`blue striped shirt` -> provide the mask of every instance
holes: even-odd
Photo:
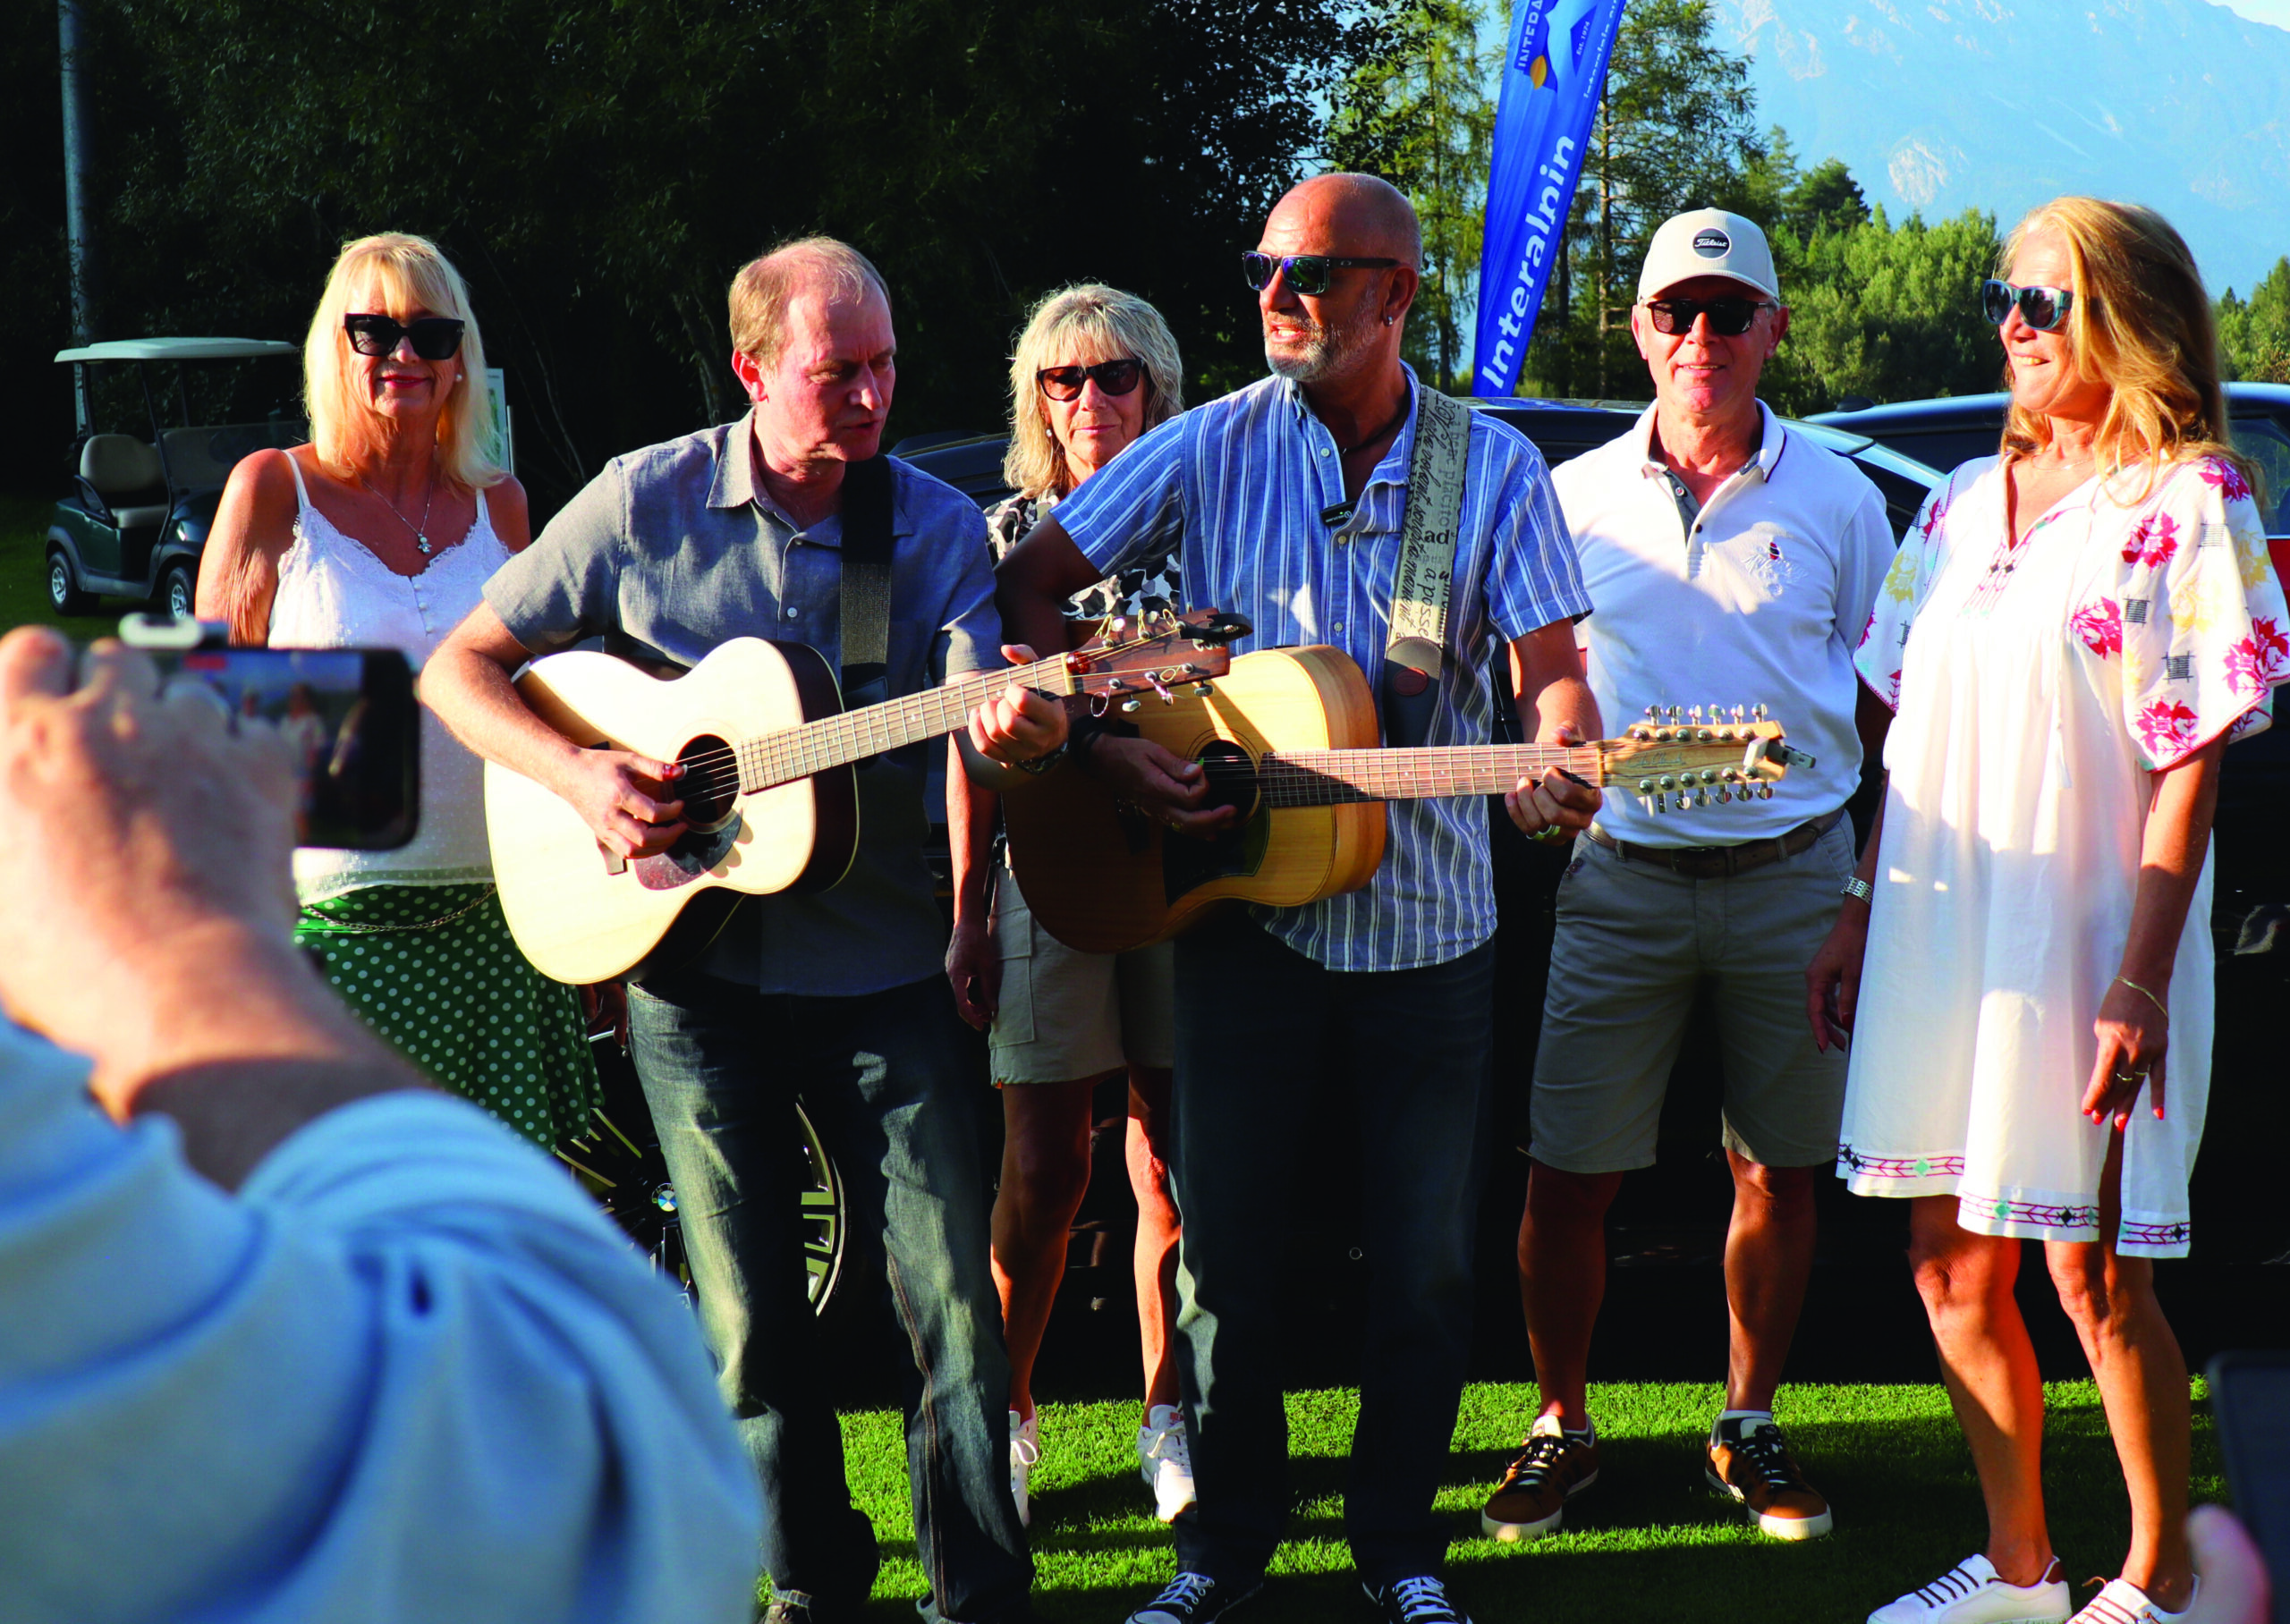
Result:
[[[1183,414],[1148,435],[1062,502],[1055,516],[1093,565],[1109,575],[1162,548],[1181,547],[1187,601],[1246,615],[1255,630],[1235,651],[1328,643],[1348,653],[1379,691],[1415,425],[1414,409],[1347,520],[1332,529],[1321,514],[1345,501],[1338,446],[1292,382],[1274,376]],[[1488,665],[1508,639],[1590,612],[1573,544],[1539,451],[1514,429],[1474,411],[1448,624],[1450,651],[1426,745],[1486,744],[1495,707]],[[1478,797],[1393,804],[1383,865],[1367,887],[1302,908],[1259,910],[1267,929],[1289,946],[1336,971],[1390,971],[1448,961],[1488,941],[1495,926],[1485,806]]]

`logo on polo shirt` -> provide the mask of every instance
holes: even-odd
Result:
[[[1730,235],[1721,228],[1709,227],[1698,232],[1692,241],[1692,250],[1700,256],[1713,259],[1724,258],[1731,250]]]

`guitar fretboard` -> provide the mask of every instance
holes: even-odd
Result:
[[[1601,753],[1596,746],[1507,745],[1410,749],[1393,749],[1271,752],[1260,757],[1255,765],[1262,803],[1273,808],[1504,793],[1522,779],[1556,765],[1596,784],[1601,782]]]
[[[784,730],[734,742],[741,792],[748,794],[962,729],[977,706],[1011,683],[1058,694],[1079,692],[1082,686],[1061,658],[1024,666],[967,673],[939,687]]]

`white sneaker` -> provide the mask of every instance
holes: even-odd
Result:
[[[1009,1410],[1010,1454],[1009,1464],[1011,1493],[1022,1526],[1030,1526],[1030,1473],[1042,1457],[1039,1439],[1039,1414],[1022,1418],[1015,1408]]]
[[[1139,1428],[1137,1446],[1141,1478],[1155,1492],[1157,1520],[1167,1525],[1195,1503],[1196,1494],[1189,1452],[1189,1442],[1181,1410],[1175,1406],[1155,1405],[1149,1410],[1148,1425]]]
[[[1984,1555],[1975,1554],[1931,1583],[1901,1597],[1869,1614],[1868,1624],[2066,1624],[2072,1610],[2070,1591],[2056,1560],[2037,1584],[2019,1587],[2004,1582]]]
[[[2176,1624],[2189,1616],[2193,1605],[2192,1595],[2186,1611],[2167,1611],[2151,1601],[2140,1588],[2119,1577],[2108,1581],[2097,1595],[2074,1614],[2071,1624]]]

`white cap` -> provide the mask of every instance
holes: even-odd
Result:
[[[1639,297],[1642,300],[1695,277],[1723,276],[1738,282],[1777,301],[1780,295],[1768,241],[1761,229],[1751,221],[1725,210],[1707,208],[1675,216],[1659,226],[1650,244],[1639,281]]]

